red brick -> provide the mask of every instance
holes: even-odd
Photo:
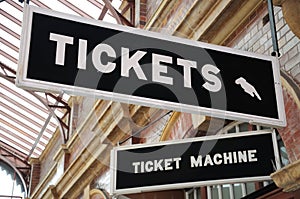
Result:
[[[283,89],[283,94],[284,98],[286,115],[287,121],[287,125],[285,128],[279,129],[278,130],[286,148],[288,155],[289,159],[291,162],[295,161],[300,158],[300,152],[299,148],[300,144],[300,111],[293,99],[287,91],[286,89]]]
[[[142,6],[144,7],[140,7],[140,11],[141,13],[145,13],[146,15],[147,11],[147,7],[145,6],[146,7]]]
[[[142,10],[145,14],[147,11],[147,6],[142,4],[141,6],[140,4],[140,13]]]
[[[185,134],[189,131],[191,126],[192,126],[192,121],[191,114],[184,113],[183,112],[175,123],[171,130],[170,139],[182,139]]]
[[[140,21],[146,21],[146,16],[140,16]]]

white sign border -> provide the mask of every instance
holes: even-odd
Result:
[[[61,93],[62,92],[72,95],[77,94],[87,96],[96,96],[103,99],[110,100],[114,100],[126,103],[131,103],[146,106],[161,108],[160,104],[167,109],[198,114],[203,114],[208,116],[247,122],[253,124],[258,124],[269,125],[275,127],[282,127],[286,126],[286,118],[283,99],[282,90],[280,79],[280,73],[278,59],[274,57],[226,47],[186,39],[154,32],[104,22],[72,15],[32,6],[25,6],[23,19],[22,30],[21,43],[16,83],[17,86],[27,89],[32,89],[38,91],[48,91]],[[205,48],[233,54],[242,55],[249,57],[270,61],[272,62],[272,66],[274,81],[274,85],[277,104],[277,108],[279,119],[270,118],[248,114],[234,112],[215,109],[165,101],[128,95],[91,89],[36,80],[27,78],[28,61],[31,35],[32,19],[33,13],[38,13],[82,23],[93,25],[135,34],[182,44]]]
[[[191,138],[180,140],[165,141],[163,142],[144,144],[139,144],[123,146],[114,147],[111,152],[110,172],[111,178],[110,191],[112,195],[117,195],[137,193],[147,192],[154,191],[159,191],[175,189],[179,189],[196,187],[216,185],[223,184],[227,184],[251,182],[262,181],[267,180],[271,180],[270,176],[247,177],[243,178],[235,178],[219,180],[213,180],[194,182],[178,183],[174,184],[160,185],[148,186],[132,188],[120,189],[116,190],[117,170],[116,171],[117,155],[118,151],[156,146],[162,146],[173,144],[187,143],[191,142],[204,141],[219,139],[226,139],[236,137],[245,137],[255,135],[272,134],[272,138],[274,153],[276,170],[281,168],[279,152],[276,134],[275,130],[260,130],[258,131],[252,131],[240,133],[227,134],[208,136],[203,137]]]

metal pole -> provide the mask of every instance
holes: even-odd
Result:
[[[272,0],[267,0],[268,5],[268,9],[270,25],[272,39],[273,47],[273,52],[270,54],[273,56],[279,57],[280,55],[278,45],[278,41],[276,32],[276,28],[274,15],[273,4]]]

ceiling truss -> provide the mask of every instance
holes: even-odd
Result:
[[[18,62],[19,45],[20,39],[22,20],[23,5],[19,2],[11,0],[1,1],[0,17],[5,18],[5,21],[0,20],[1,35],[0,35],[0,58],[0,155],[16,165],[16,168],[20,171],[28,186],[30,175],[30,166],[28,163],[29,157],[37,157],[41,154],[54,133],[58,128],[64,144],[70,139],[71,109],[67,102],[68,96],[63,93],[58,94],[48,93],[43,93],[20,89],[15,86],[16,73]],[[54,0],[67,10],[85,18],[103,20],[107,17],[114,18],[117,23],[129,26],[133,26],[133,16],[129,21],[111,4],[115,1],[122,1],[120,0],[86,0],[84,1],[94,7],[94,10],[99,10],[98,13],[93,13],[78,4],[80,3],[67,0]],[[48,9],[53,9],[53,1],[37,0],[31,0],[29,4]],[[16,12],[20,12],[16,15],[5,8],[12,8]],[[126,9],[134,10],[134,2]],[[8,37],[2,35],[8,35]]]

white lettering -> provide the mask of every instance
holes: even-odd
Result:
[[[136,162],[133,162],[132,165],[134,168],[134,173],[145,173],[160,171],[166,171],[176,169],[180,169],[180,164],[181,158],[179,157],[175,158],[171,158],[156,160],[152,160]],[[171,164],[175,163],[175,165],[174,166]]]
[[[165,162],[164,167],[164,169],[167,170],[171,170],[174,168],[171,166],[172,160],[172,158],[168,159],[165,159],[164,164]]]
[[[191,156],[190,159],[191,164],[191,168],[198,167],[202,167],[202,157],[200,154],[197,158],[197,161],[194,156]]]
[[[77,68],[80,69],[86,70],[86,64],[87,48],[87,40],[85,40],[79,39],[78,57],[78,59]]]
[[[197,158],[193,156],[190,156],[190,164],[191,168],[197,167],[218,165],[225,164],[223,165],[230,164],[234,164],[248,162],[254,162],[258,161],[257,157],[256,156],[257,150],[253,149],[255,150],[239,151],[227,152],[221,153],[223,154],[217,153],[212,155],[208,154],[203,159],[201,155],[200,154]]]
[[[152,57],[152,79],[154,82],[158,82],[168,84],[173,85],[173,78],[160,75],[162,74],[160,73],[167,73],[167,66],[163,65],[161,65],[161,62],[168,63],[172,63],[172,57],[163,55],[155,54],[153,52]]]
[[[147,161],[145,164],[145,171],[148,172],[152,172],[153,170],[153,162],[151,161]]]
[[[237,163],[237,156],[236,152],[233,152],[233,162],[236,163]]]
[[[247,155],[246,151],[238,151],[238,157],[239,163],[243,162],[247,162]]]
[[[147,80],[147,78],[139,62],[140,62],[147,53],[147,51],[138,50],[130,56],[130,49],[125,47],[121,47],[120,57],[121,61],[119,66],[122,77],[130,77],[130,70],[134,71],[138,79],[143,80]],[[92,62],[94,66],[99,72],[106,73],[111,73],[117,68],[116,64],[112,61],[103,61],[102,56],[106,56],[109,58],[116,58],[116,51],[109,44],[99,43],[92,51]],[[168,76],[168,64],[173,64],[173,58],[170,56],[152,53],[152,81],[166,84],[173,85],[173,77]],[[211,92],[217,92],[221,90],[222,86],[221,79],[216,75],[221,71],[215,66],[210,64],[206,64],[202,67],[201,72],[202,76],[205,81],[203,85],[204,88]],[[56,47],[55,64],[62,66],[65,64],[66,48],[66,44],[73,45],[74,41],[74,38],[69,36],[58,34],[50,33],[49,40],[56,42]],[[183,67],[183,86],[186,88],[192,88],[192,68],[197,69],[197,62],[192,60],[188,60],[180,58],[174,58],[177,62],[177,65]],[[87,59],[88,41],[84,39],[78,39],[77,69],[86,70],[87,68]]]
[[[145,170],[144,166],[145,168],[144,161],[141,161],[141,173],[142,173],[146,172],[143,170]]]
[[[180,163],[181,159],[180,157],[172,159],[175,161],[175,168],[178,169],[180,168],[179,161]]]
[[[212,160],[210,156],[211,155],[206,155],[204,163],[205,164],[202,166],[207,166],[209,163],[211,167],[212,166],[214,165]]]
[[[203,84],[203,87],[212,92],[218,92],[222,87],[221,80],[216,76],[220,71],[217,67],[210,64],[205,64],[202,68],[202,72],[201,70],[203,77],[208,81],[213,83],[209,83],[207,82]],[[212,73],[214,74],[211,74]]]
[[[228,160],[230,165],[231,163],[232,165],[232,156],[231,152],[227,152],[229,153],[223,153],[224,164],[228,164]]]
[[[163,168],[161,164],[162,164],[163,160],[163,159],[159,160],[154,160],[154,171],[159,171],[157,170],[163,171]]]
[[[195,61],[191,61],[178,58],[177,60],[177,64],[183,66],[184,70],[184,87],[191,88],[191,68],[197,68],[197,66],[195,65],[197,65]]]
[[[65,52],[66,44],[68,44],[72,45],[73,43],[73,37],[71,37],[63,35],[52,33],[50,33],[49,39],[52,41],[56,41],[56,49],[55,64],[63,66],[65,61]]]
[[[97,70],[103,73],[109,73],[113,71],[115,69],[116,65],[115,63],[109,62],[106,64],[104,64],[102,63],[100,58],[102,53],[106,53],[109,57],[116,58],[116,54],[113,48],[110,46],[106,44],[98,44],[94,49],[92,53],[92,61],[94,65]]]
[[[222,164],[222,155],[218,153],[214,155],[213,160],[216,165],[218,165]]]
[[[138,167],[140,164],[140,162],[133,162],[132,164],[134,167],[134,173],[138,173]]]
[[[257,157],[256,159],[255,155],[257,152],[257,150],[248,150],[248,154],[249,162],[256,162],[257,161]]]
[[[138,78],[143,80],[147,80],[146,76],[145,75],[140,66],[139,61],[147,52],[143,51],[138,51],[134,53],[130,58],[129,55],[129,49],[127,48],[121,48],[121,54],[122,52],[121,61],[121,76],[128,77],[129,77],[129,70],[132,68],[135,72]]]

